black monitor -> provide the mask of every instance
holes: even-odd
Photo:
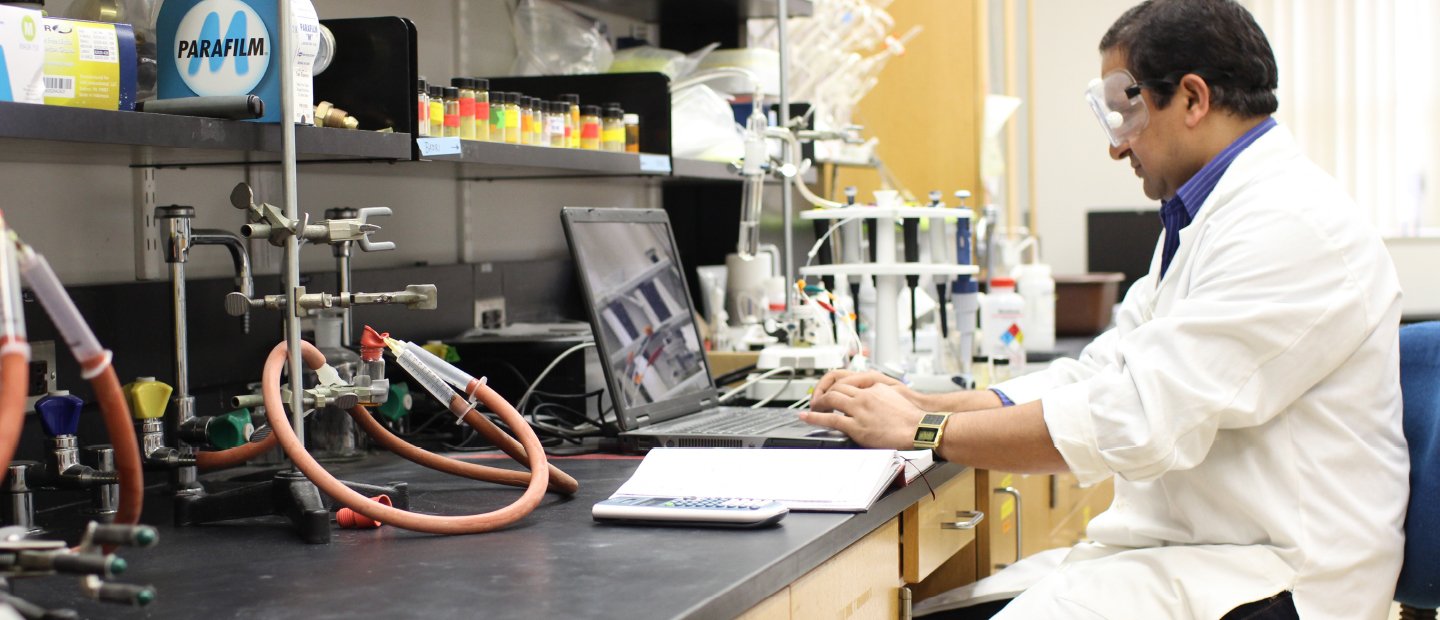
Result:
[[[1126,274],[1120,289],[1121,300],[1132,284],[1149,271],[1155,248],[1162,231],[1162,226],[1158,209],[1118,210],[1090,210],[1087,215],[1087,251],[1088,271],[1097,273],[1104,272],[1118,272]]]

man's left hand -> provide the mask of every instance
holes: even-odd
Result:
[[[863,447],[905,450],[913,449],[915,431],[925,412],[914,405],[897,388],[879,383],[863,389],[842,383],[837,383],[821,397],[812,402],[812,408],[833,411],[838,413],[823,413],[815,411],[801,412],[800,417],[805,422],[842,431]]]

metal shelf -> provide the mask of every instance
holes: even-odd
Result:
[[[607,177],[667,177],[670,173],[670,157],[663,155],[622,153],[562,148],[555,148],[469,140],[461,142],[462,152],[457,156],[437,156],[424,161],[446,161],[461,164],[460,178],[470,180]]]
[[[0,160],[18,162],[74,163],[104,163],[149,166],[215,165],[229,163],[261,163],[278,161],[282,146],[279,125],[193,117],[6,102],[0,102]],[[296,128],[297,149],[303,161],[367,160],[409,160],[410,156],[410,134],[344,130],[304,126]]]
[[[661,15],[662,6],[667,0],[572,0],[573,4],[648,22],[658,21]],[[777,4],[775,0],[708,0],[707,4],[730,6],[734,7],[737,18],[774,18],[777,14]],[[809,0],[788,0],[789,15],[797,17],[813,15],[813,3]]]
[[[703,160],[680,158],[672,158],[673,173],[671,179],[677,181],[728,181],[739,182],[743,180],[739,173],[731,169],[728,163]],[[816,174],[813,167],[804,174],[803,181],[808,184],[816,183]],[[772,176],[766,179],[768,184],[779,184],[780,180]]]

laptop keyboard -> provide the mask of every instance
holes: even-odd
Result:
[[[707,414],[696,417],[701,419],[680,421],[663,429],[666,433],[677,433],[729,435],[749,435],[767,432],[797,422],[796,413],[785,409],[752,409],[744,407],[717,407]]]

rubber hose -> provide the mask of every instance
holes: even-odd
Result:
[[[278,445],[278,441],[273,433],[260,441],[248,443],[229,449],[214,451],[201,451],[196,454],[196,464],[199,469],[206,470],[222,469],[241,465],[250,460],[258,457]]]
[[[119,487],[119,502],[114,522],[118,524],[139,524],[144,498],[144,476],[139,447],[128,405],[112,364],[107,364],[105,369],[91,380],[114,452],[116,470],[120,476]]]
[[[528,457],[523,446],[511,436],[502,430],[486,417],[473,410],[467,401],[454,396],[448,404],[449,410],[457,415],[463,415],[463,420],[494,445],[518,462],[525,462]],[[571,494],[579,490],[578,482],[567,474],[552,465],[550,474],[555,486]],[[473,398],[485,384],[477,379],[471,381],[467,387],[467,394]]]
[[[269,423],[282,448],[298,469],[323,492],[356,512],[378,521],[408,530],[447,535],[487,532],[510,525],[531,512],[542,500],[549,478],[548,463],[538,437],[513,407],[487,386],[477,393],[482,403],[499,414],[506,423],[516,430],[529,456],[528,466],[532,472],[529,485],[520,498],[506,507],[488,513],[463,516],[424,515],[383,505],[353,491],[330,475],[306,450],[286,418],[280,390],[281,371],[287,362],[287,344],[282,342],[273,349],[266,361],[262,375],[262,391]],[[324,363],[324,356],[311,343],[300,341],[299,345],[305,362],[313,368]]]
[[[363,406],[357,406],[349,410],[350,415],[363,430],[383,448],[419,465],[461,477],[519,487],[527,487],[532,476],[526,472],[490,467],[462,461],[433,453],[414,445],[395,435],[374,419],[370,412]],[[578,491],[578,482],[554,466],[549,464],[550,476],[549,491],[570,495]],[[484,418],[472,410],[465,415],[468,423],[470,417]],[[522,455],[517,461],[526,462],[522,447]]]
[[[15,453],[24,426],[27,391],[29,380],[29,362],[28,355],[21,353],[7,353],[0,357],[0,473],[8,473],[8,467]]]

